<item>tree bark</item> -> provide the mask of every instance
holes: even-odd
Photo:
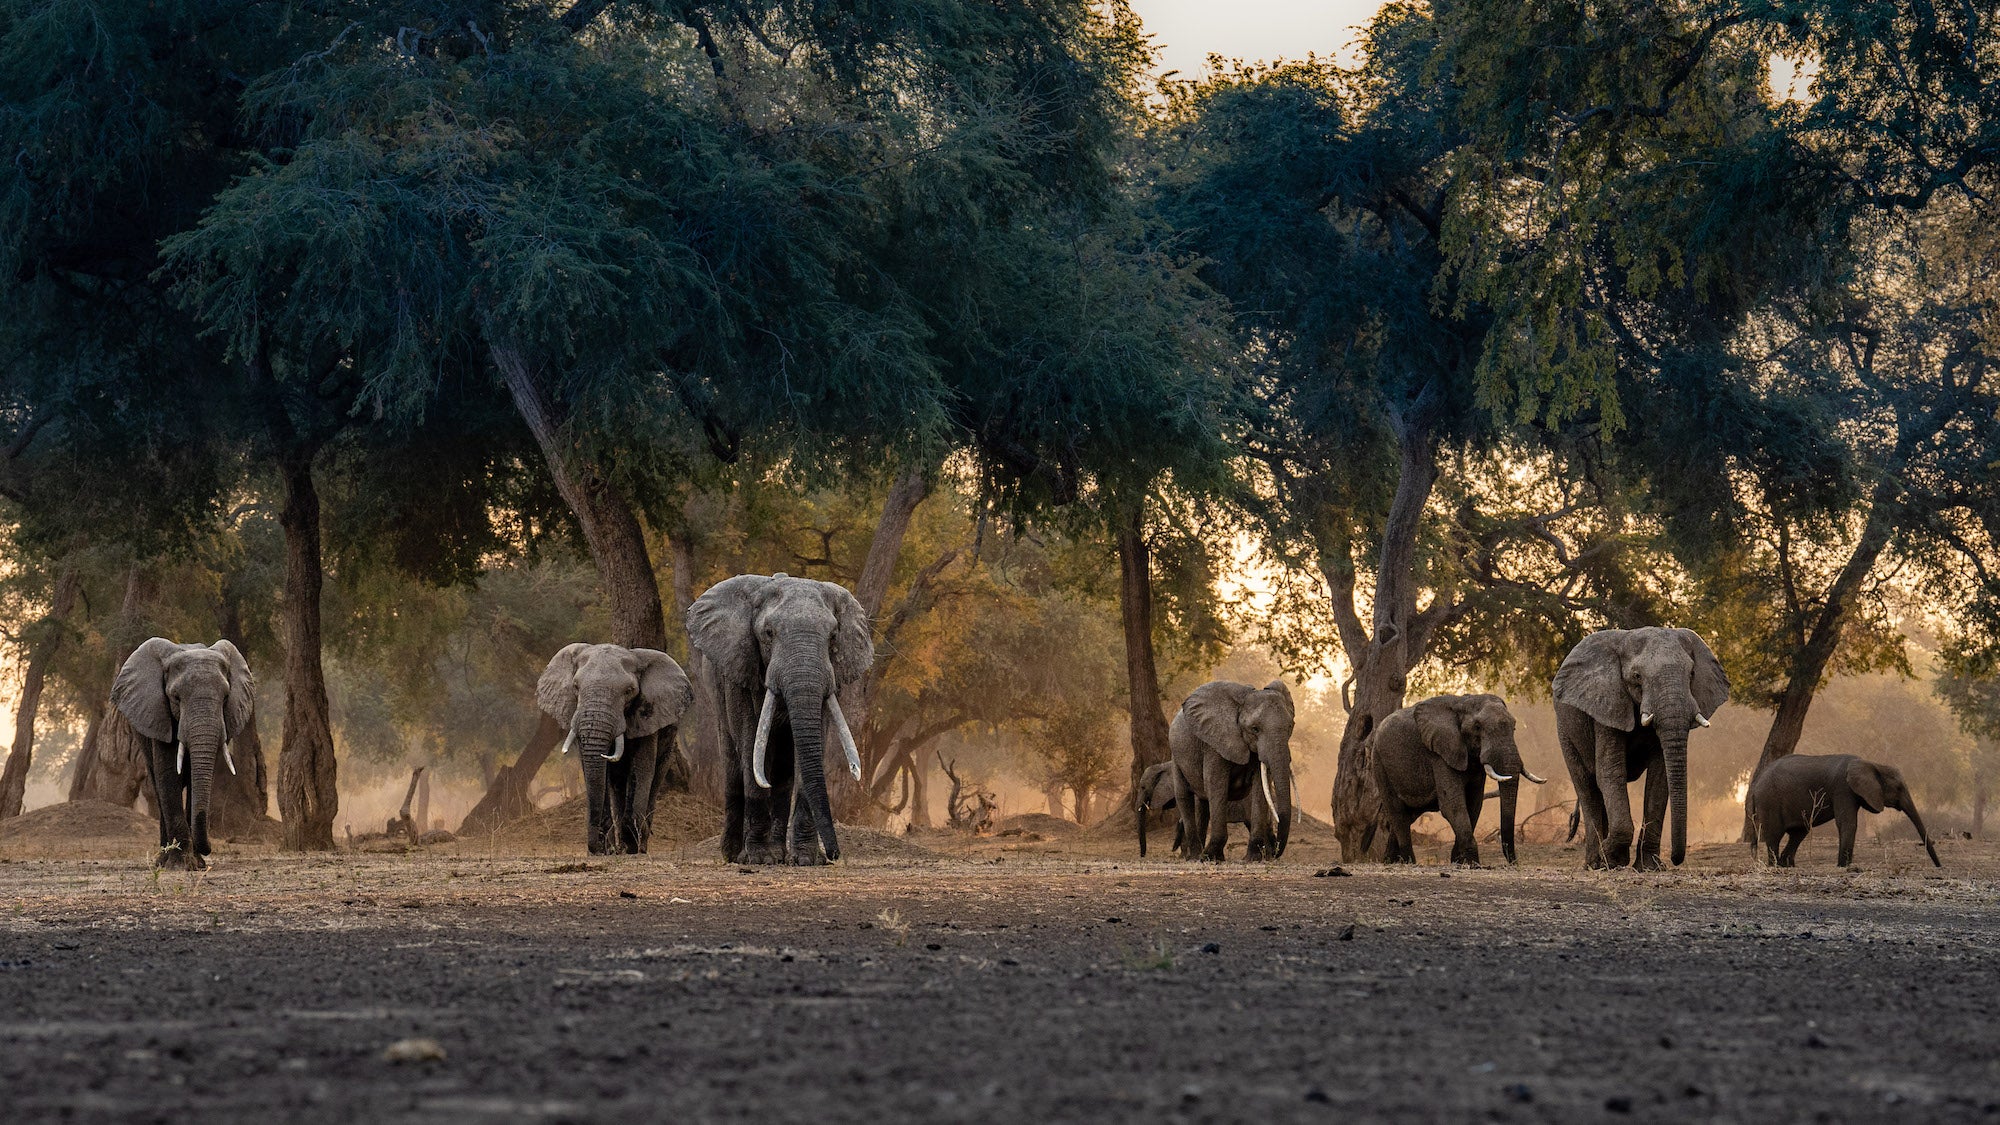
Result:
[[[71,781],[68,800],[101,800],[130,808],[149,787],[146,765],[138,738],[108,700],[86,734]],[[151,571],[135,560],[128,568],[124,598],[112,635],[113,648],[112,679],[142,641],[147,627],[146,608],[153,601],[157,582]]]
[[[517,409],[542,452],[558,490],[579,523],[605,589],[613,623],[613,642],[622,646],[662,649],[666,646],[666,627],[658,584],[637,512],[600,467],[575,454],[573,444],[565,441],[560,420],[525,359],[515,347],[495,345],[490,352]]]
[[[253,705],[253,714],[231,743],[231,754],[237,766],[236,772],[220,771],[214,776],[210,815],[212,832],[221,838],[230,838],[257,830],[269,820],[269,772]],[[218,613],[220,635],[248,657],[248,648],[243,635],[240,599],[225,585]]]
[[[1153,642],[1153,599],[1150,580],[1150,552],[1144,536],[1143,501],[1122,512],[1115,534],[1120,568],[1120,602],[1128,678],[1128,707],[1133,755],[1130,776],[1130,787],[1135,792],[1144,769],[1169,759],[1168,724],[1162,712],[1160,687]]]
[[[0,771],[0,820],[21,815],[27,777],[32,764],[37,717],[48,669],[65,638],[68,618],[76,603],[81,584],[77,567],[73,560],[65,560],[56,580],[49,610],[40,623],[32,645],[17,711],[15,737],[4,767]]]
[[[1752,777],[1772,762],[1795,752],[1811,705],[1838,648],[1840,636],[1852,604],[1893,535],[1899,487],[1891,477],[1879,482],[1871,498],[1869,514],[1854,548],[1826,594],[1802,645],[1795,649],[1787,673],[1787,681]],[[1746,803],[1740,842],[1754,842],[1755,838]]]
[[[888,650],[882,611],[914,512],[928,494],[930,485],[921,469],[911,468],[897,478],[886,497],[854,593],[869,622],[878,648],[875,662],[859,682],[845,686],[841,693],[841,707],[863,755],[863,778],[858,782],[838,770],[829,778],[832,803],[844,818],[865,814],[871,783],[884,763],[871,752],[879,741],[872,729],[873,706],[881,680],[894,656]]]
[[[1366,763],[1366,741],[1380,721],[1403,706],[1409,671],[1422,659],[1426,643],[1443,606],[1434,604],[1421,616],[1416,610],[1416,549],[1423,513],[1437,480],[1436,454],[1430,425],[1422,419],[1421,403],[1406,417],[1393,418],[1399,444],[1399,476],[1382,539],[1377,569],[1372,636],[1362,625],[1353,600],[1355,577],[1350,544],[1344,533],[1322,547],[1322,570],[1328,582],[1343,647],[1350,661],[1352,697],[1338,757],[1330,811],[1344,862],[1383,858],[1388,840],[1376,831],[1381,819],[1380,801]]]
[[[284,534],[286,559],[285,582],[281,614],[285,659],[286,707],[277,776],[277,797],[283,828],[283,848],[288,851],[322,851],[334,848],[333,823],[338,810],[337,771],[322,660],[321,598],[323,579],[319,500],[313,475],[314,450],[310,447],[292,447],[279,460],[286,495],[279,520]]]
[[[538,727],[515,763],[500,768],[482,798],[466,816],[456,831],[459,836],[487,834],[534,811],[531,783],[564,736],[563,728],[547,714],[538,712]]]

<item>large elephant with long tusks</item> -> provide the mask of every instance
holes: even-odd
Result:
[[[255,684],[242,654],[226,639],[210,645],[180,644],[157,636],[140,645],[123,664],[111,688],[111,702],[145,743],[147,767],[160,824],[160,850],[154,863],[203,870],[209,853],[208,818],[214,767],[218,755],[233,774],[237,770],[228,746],[252,718]]]
[[[716,584],[694,602],[687,613],[690,643],[704,655],[701,678],[715,712],[727,777],[723,852],[730,861],[751,864],[824,864],[841,856],[824,773],[829,732],[837,743],[853,778],[861,778],[859,753],[837,697],[842,689],[859,681],[873,662],[872,636],[865,611],[852,594],[837,584],[779,574],[740,575]]]
[[[1383,804],[1383,815],[1390,838],[1388,862],[1415,863],[1410,824],[1425,811],[1438,811],[1453,829],[1452,863],[1479,865],[1476,831],[1488,778],[1498,783],[1502,853],[1509,863],[1515,862],[1516,809],[1520,780],[1542,785],[1544,780],[1525,769],[1515,737],[1516,721],[1501,698],[1492,694],[1440,695],[1389,714],[1370,736],[1369,760]]]
[[[678,664],[666,652],[607,644],[572,643],[553,657],[536,686],[539,707],[567,731],[562,752],[579,751],[586,789],[588,854],[646,853],[653,808],[666,759],[672,750],[675,729],[692,700],[692,685]]]
[[[1646,626],[1634,630],[1606,629],[1587,636],[1567,656],[1554,677],[1553,690],[1559,742],[1578,798],[1578,813],[1585,835],[1585,866],[1660,869],[1660,848],[1670,807],[1673,865],[1683,862],[1686,847],[1687,747],[1691,730],[1709,725],[1710,719],[1729,697],[1729,681],[1709,646],[1692,630]],[[1626,786],[1640,773],[1645,775],[1644,814],[1633,857],[1634,825]]]
[[[1228,681],[1211,681],[1190,694],[1170,723],[1169,736],[1183,835],[1189,849],[1199,849],[1198,859],[1220,862],[1226,845],[1228,802],[1248,799],[1253,788],[1260,788],[1276,822],[1263,858],[1276,859],[1285,851],[1294,814],[1292,762],[1289,741],[1294,728],[1295,706],[1284,682],[1276,680],[1262,688]]]

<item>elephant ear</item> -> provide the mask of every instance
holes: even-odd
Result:
[[[1414,707],[1414,718],[1421,737],[1427,749],[1455,771],[1465,771],[1469,764],[1468,751],[1462,734],[1458,713],[1454,704],[1458,697],[1443,696],[1421,702]]]
[[[691,604],[687,612],[687,628],[691,646],[700,651],[721,680],[760,694],[763,688],[759,652],[754,633],[757,603],[773,579],[760,575],[739,575],[715,584]]]
[[[224,657],[228,671],[229,690],[224,706],[225,740],[233,740],[252,721],[254,710],[255,681],[242,654],[230,641],[223,639],[209,646]]]
[[[1730,686],[1727,677],[1715,655],[1702,638],[1691,630],[1675,628],[1674,632],[1694,661],[1691,687],[1697,706],[1703,715],[1711,717],[1729,698]]]
[[[823,591],[836,617],[836,625],[831,641],[831,654],[837,691],[859,683],[872,665],[874,658],[871,626],[865,610],[851,592],[836,583],[822,582]]]
[[[639,691],[627,722],[626,734],[631,737],[641,737],[653,734],[664,727],[677,724],[692,701],[692,686],[680,666],[666,653],[650,649],[631,649],[631,654],[639,659]]]
[[[579,641],[566,646],[552,658],[538,682],[536,692],[538,707],[566,730],[571,728],[578,702],[578,693],[575,678],[581,658],[591,646]]]
[[[1623,630],[1600,630],[1582,640],[1564,660],[1552,682],[1555,701],[1583,710],[1599,723],[1622,731],[1631,731],[1636,724],[1635,707],[1624,683],[1623,662],[1627,633]]]
[[[1244,737],[1239,720],[1242,701],[1253,689],[1246,685],[1225,681],[1215,681],[1198,688],[1188,696],[1182,707],[1202,744],[1235,764],[1247,764],[1253,748]]]
[[[1857,758],[1849,764],[1846,770],[1846,780],[1854,794],[1871,813],[1879,813],[1884,809],[1885,797],[1883,782],[1877,767],[1872,763]]]
[[[180,651],[182,646],[165,638],[154,637],[141,644],[126,660],[115,679],[111,692],[111,701],[137,732],[149,739],[159,742],[174,742],[175,724],[165,689],[165,661]]]

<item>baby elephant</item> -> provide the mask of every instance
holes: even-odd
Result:
[[[1415,863],[1410,824],[1425,811],[1439,811],[1453,828],[1452,863],[1479,864],[1475,834],[1488,777],[1500,783],[1502,851],[1508,862],[1515,861],[1514,834],[1519,777],[1541,785],[1545,780],[1524,769],[1515,740],[1515,720],[1498,695],[1442,695],[1402,709],[1385,718],[1371,736],[1370,758],[1390,839],[1387,862]]]
[[[1904,811],[1916,829],[1934,866],[1942,866],[1901,773],[1894,768],[1847,755],[1793,755],[1774,761],[1757,773],[1748,790],[1747,803],[1767,864],[1793,867],[1797,850],[1811,828],[1834,820],[1839,831],[1837,863],[1844,868],[1852,862],[1859,807],[1875,814],[1892,807]]]

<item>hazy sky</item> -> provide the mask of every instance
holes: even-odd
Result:
[[[1209,53],[1252,60],[1267,60],[1278,57],[1301,58],[1309,53],[1350,58],[1350,45],[1357,37],[1357,26],[1367,21],[1381,5],[1378,0],[1174,0],[1131,0],[1131,6],[1163,49],[1161,71],[1178,69],[1188,76],[1199,74]]]

